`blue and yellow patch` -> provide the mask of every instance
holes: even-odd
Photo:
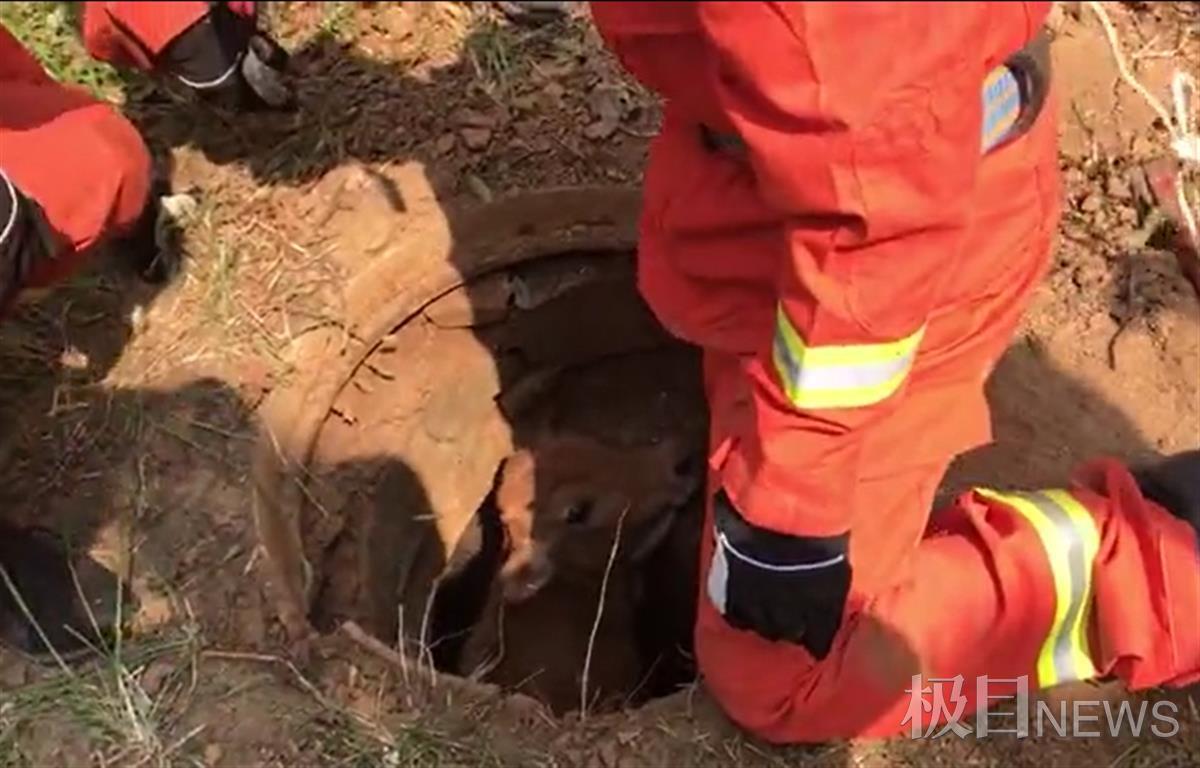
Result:
[[[1003,141],[1010,129],[1017,123],[1021,110],[1021,96],[1019,83],[1014,75],[1007,67],[1001,66],[991,72],[985,80],[982,90],[983,113],[982,136],[982,152],[985,153]]]

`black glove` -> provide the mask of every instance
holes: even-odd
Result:
[[[39,204],[22,193],[4,172],[0,169],[0,308],[6,308],[25,286],[29,275],[38,263],[54,258],[57,252],[57,240]]]
[[[163,52],[160,66],[172,74],[205,100],[235,110],[288,109],[294,107],[294,95],[284,75],[288,62],[288,53],[268,36],[258,30],[255,18],[233,12],[222,3],[213,3],[210,13],[174,40]]]
[[[1172,514],[1192,525],[1200,535],[1200,450],[1192,450],[1169,457],[1152,466],[1133,470],[1133,474],[1144,496],[1157,503]]]
[[[162,198],[170,194],[169,184],[165,180],[157,179],[152,182],[146,203],[141,214],[129,230],[114,238],[111,245],[112,251],[121,263],[132,269],[139,278],[151,285],[164,285],[173,275],[178,266],[180,230],[172,221],[165,222],[168,228],[163,242],[159,242],[159,229],[162,205]]]
[[[741,517],[722,490],[714,498],[714,519],[716,546],[707,581],[707,596],[729,624],[735,628],[752,631],[768,640],[789,642],[803,646],[818,660],[827,657],[841,623],[851,578],[851,570],[848,558],[848,533],[831,537],[792,537],[753,526]]]

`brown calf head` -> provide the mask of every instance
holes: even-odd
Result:
[[[582,436],[557,435],[540,440],[531,448],[521,450],[507,459],[501,471],[496,500],[509,542],[509,552],[499,574],[507,602],[519,602],[538,592],[557,573],[602,574],[607,564],[617,529],[621,525],[621,540],[617,556],[636,561],[650,552],[665,536],[675,512],[687,501],[701,481],[699,457],[679,443],[670,441],[647,447],[612,447]]]

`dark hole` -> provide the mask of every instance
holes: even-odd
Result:
[[[433,642],[431,650],[435,666],[442,671],[452,671],[457,668],[463,646],[483,611],[491,583],[499,568],[504,547],[504,536],[493,490],[483,502],[452,554],[431,611],[431,622]]]
[[[47,530],[39,528],[18,528],[0,523],[0,560],[4,563],[8,581],[0,587],[0,640],[50,665],[56,657],[72,659],[92,647],[107,647],[116,631],[118,618],[125,611],[136,610],[130,591],[119,589],[117,576],[86,555],[72,550],[68,542]],[[128,603],[119,609],[116,602],[119,595]]]
[[[692,655],[698,547],[702,510],[699,499],[678,515],[664,541],[640,565],[640,589],[633,600],[629,643],[636,648],[638,670],[624,696],[610,697],[591,711],[643,704],[649,700],[672,694],[695,679],[696,670]],[[505,540],[493,494],[480,506],[476,518],[453,555],[448,576],[443,578],[431,614],[431,643],[435,665],[444,672],[465,673],[461,668],[463,648],[478,622],[489,620],[483,613],[488,593],[505,555]],[[537,627],[536,635],[545,638],[545,646],[529,654],[548,665],[567,664],[572,672],[579,672],[575,659],[557,653],[564,636],[571,634],[561,623],[569,618],[552,616]],[[578,600],[592,605],[596,600],[588,585],[580,584]],[[563,708],[546,701],[558,715],[578,707]],[[519,614],[506,611],[505,622],[519,620]],[[592,658],[610,651],[598,644]],[[528,689],[517,687],[518,691],[530,693]]]

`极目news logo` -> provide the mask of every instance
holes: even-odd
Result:
[[[1179,733],[1178,706],[1171,702],[1087,700],[1031,701],[1028,677],[1008,678],[977,677],[972,691],[962,675],[951,678],[928,678],[916,674],[906,692],[910,696],[908,709],[901,725],[909,727],[911,739],[937,738],[952,734],[960,738],[971,736],[982,738],[996,734],[1014,735],[1021,738],[1054,734],[1063,737],[1096,738],[1103,736],[1153,736],[1159,738],[1171,738]],[[1013,702],[1011,707],[989,712],[988,705],[1000,701]]]

